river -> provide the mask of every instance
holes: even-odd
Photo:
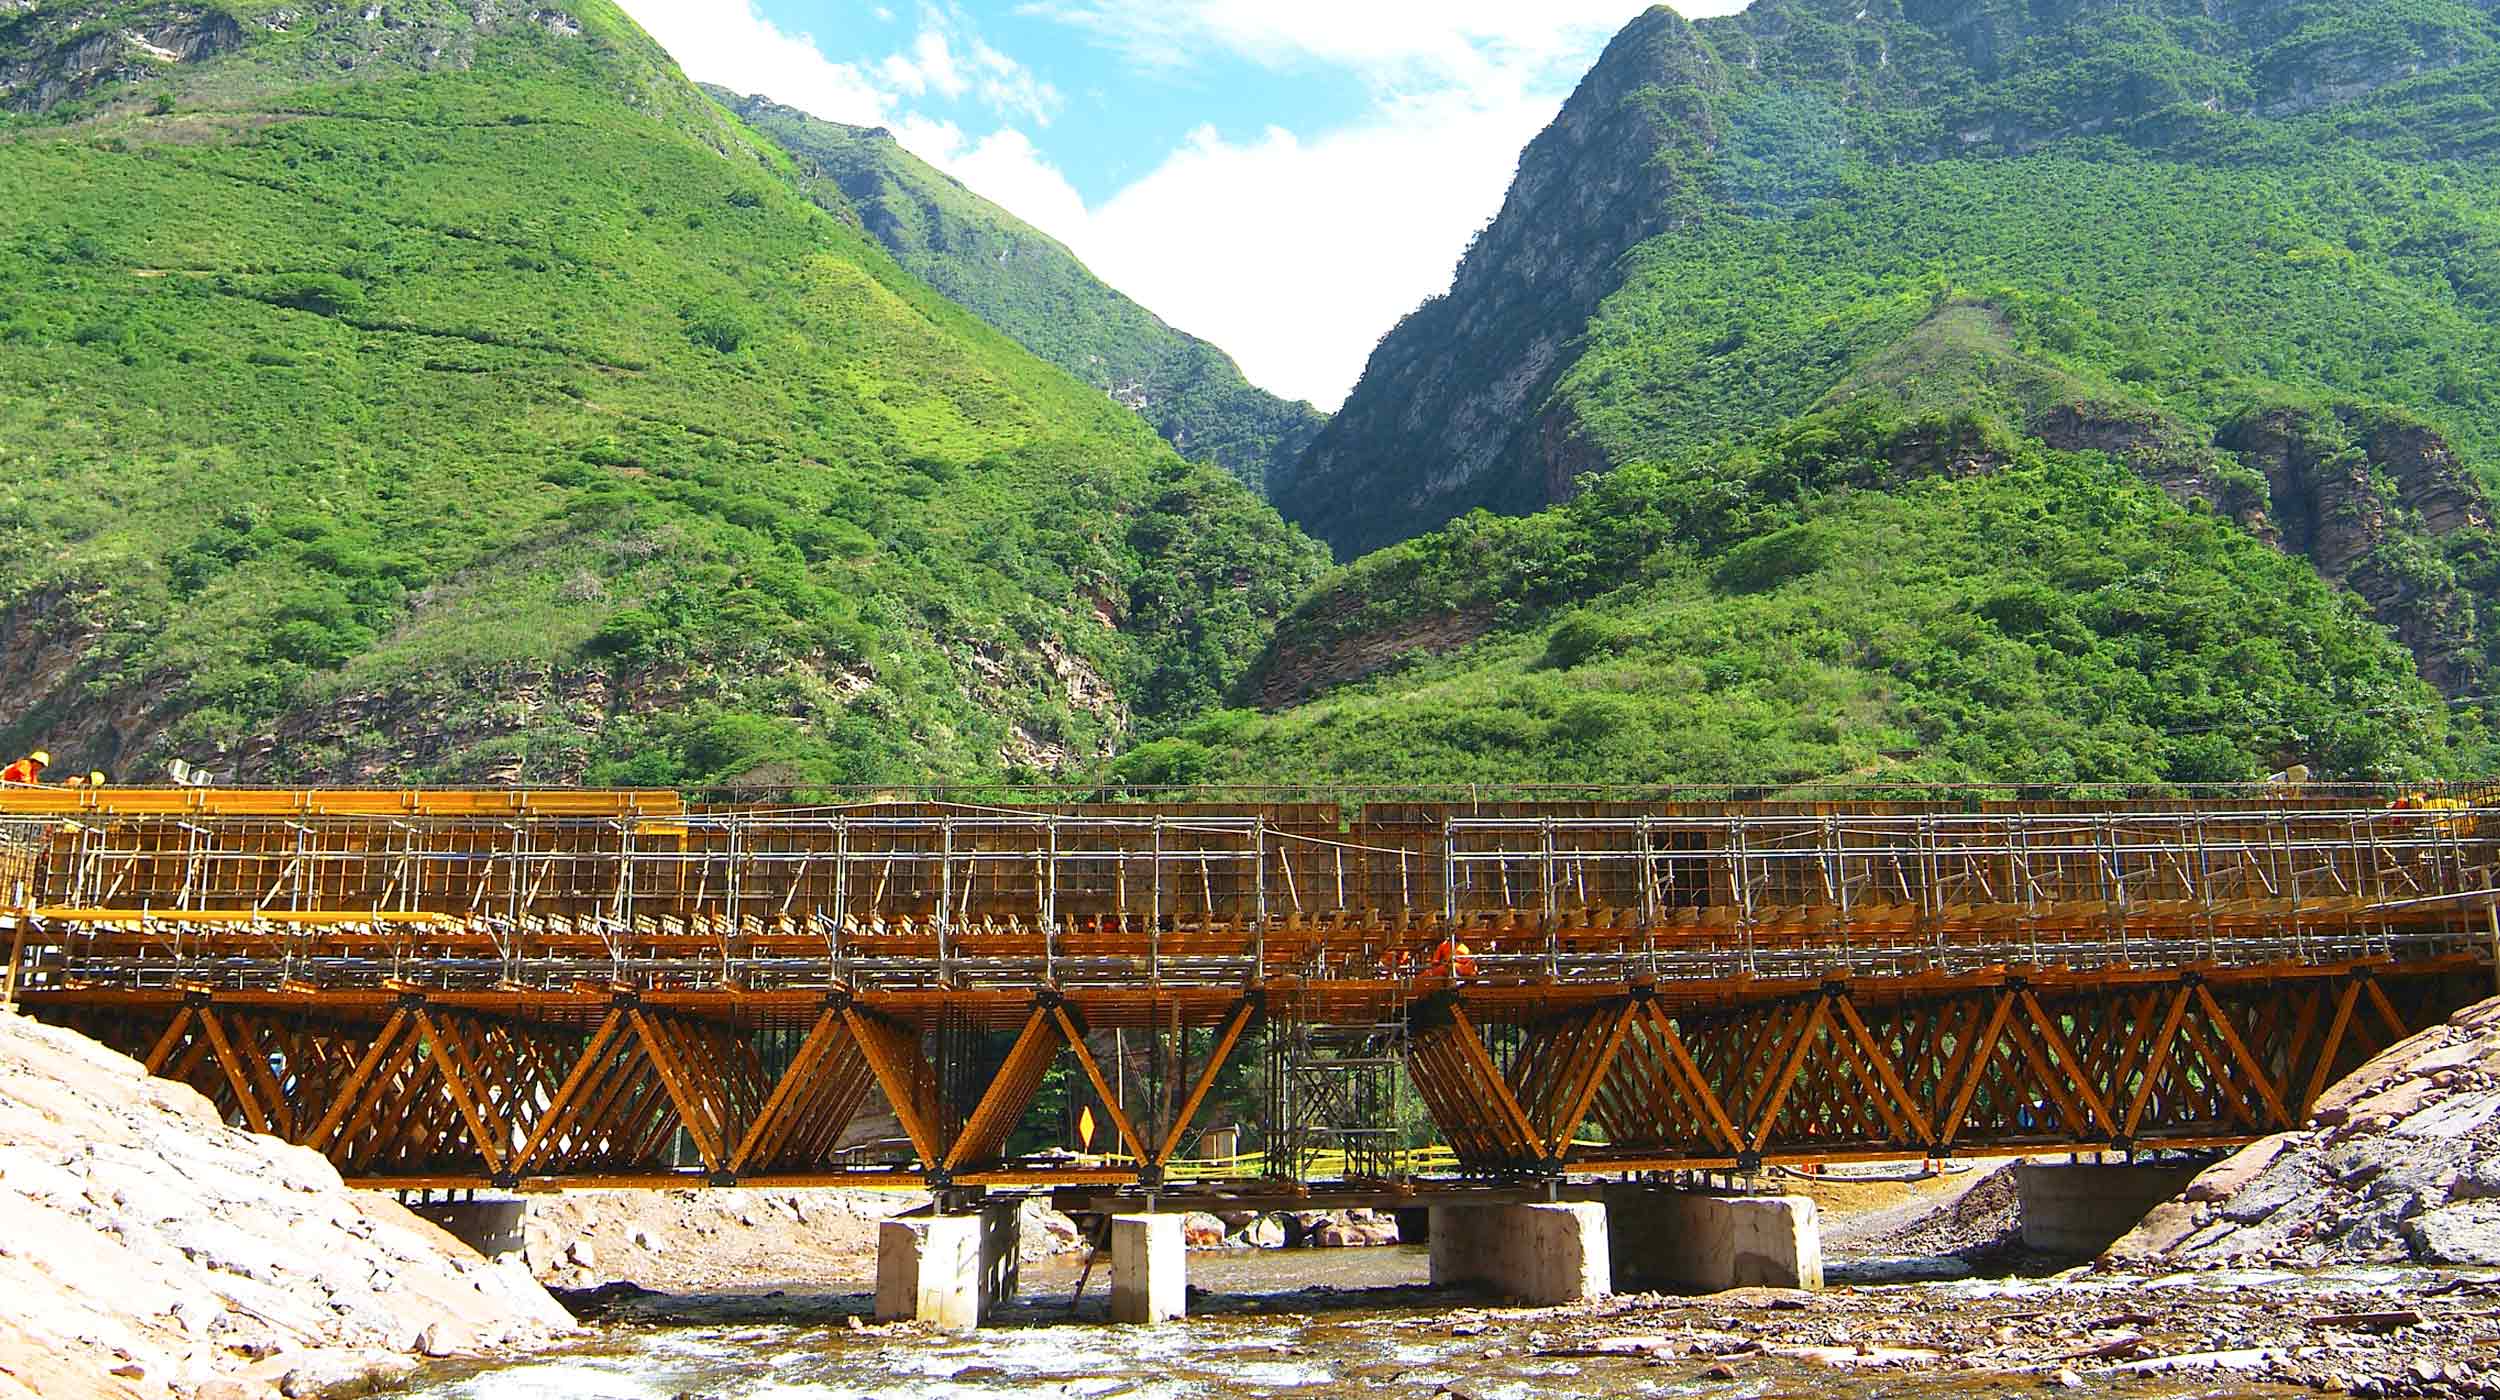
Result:
[[[2282,1364],[2161,1375],[2109,1373],[2111,1360],[2254,1342],[2323,1310],[2456,1295],[2456,1282],[2424,1271],[2358,1270],[2308,1277],[2280,1274],[1988,1281],[1839,1288],[1821,1295],[1624,1300],[1590,1309],[1515,1312],[1424,1286],[1425,1251],[1413,1248],[1194,1254],[1192,1317],[1184,1323],[1129,1328],[1069,1319],[1072,1266],[1028,1267],[1020,1303],[982,1333],[960,1338],[860,1325],[866,1294],[774,1292],[632,1301],[607,1318],[584,1345],[518,1363],[437,1369],[412,1392],[423,1400],[976,1400],[1011,1396],[1098,1400],[1232,1400],[1276,1396],[1474,1397],[1479,1400],[1606,1396],[1816,1397],[1820,1400],[1909,1400],[2036,1393],[2052,1384],[2066,1338],[2108,1351],[2053,1391],[2141,1398],[2312,1394],[2268,1379],[2292,1369],[2370,1371],[2376,1341],[2345,1339],[2338,1347],[2283,1340]],[[1847,1352],[1851,1346],[1880,1358],[1893,1348],[1929,1347],[1938,1361],[1897,1366],[1824,1364],[1789,1351]],[[1666,1349],[1592,1356],[1630,1331]],[[1957,1369],[1994,1345],[2008,1370]],[[1096,1274],[1085,1313],[1098,1317],[1106,1281]],[[2106,1339],[2144,1336],[2133,1350]]]

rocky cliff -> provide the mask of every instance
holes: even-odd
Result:
[[[1580,325],[1618,281],[1617,260],[1634,245],[1670,226],[1689,191],[1690,172],[1718,142],[1712,97],[1728,84],[1718,62],[1688,21],[1661,5],[1647,12],[1615,39],[1555,120],[1527,149],[1503,207],[1461,260],[1451,290],[1406,318],[1384,339],[1351,397],[1292,470],[1271,480],[1269,495],[1283,513],[1351,558],[1482,505],[1505,511],[1528,511],[1550,500],[1546,473],[1532,448],[1567,429],[1545,429],[1537,415],[1565,365]]]
[[[1460,264],[1452,286],[1387,334],[1346,406],[1270,495],[1285,513],[1350,557],[1411,536],[1474,508],[1521,514],[1568,498],[1583,475],[1761,429],[1819,398],[1884,331],[1913,281],[1966,263],[1990,282],[2013,275],[2005,244],[1976,211],[2036,202],[2042,229],[2075,215],[2076,192],[2062,175],[2040,190],[1987,192],[1988,171],[2049,155],[2194,170],[2262,159],[2298,163],[2325,146],[2406,160],[2484,150],[2500,133],[2464,93],[2500,74],[2500,29],[2484,7],[2219,5],[2153,10],[2102,0],[2044,6],[1992,0],[1759,0],[1739,15],[1689,24],[1660,7],[1639,18],[1609,47],[1555,121],[1523,154],[1509,199]],[[2351,377],[2343,349],[2380,339],[2349,317],[2263,371]],[[1650,267],[1692,256],[1735,269],[1715,288],[1667,284]],[[2098,254],[2060,251],[2040,283],[2076,298],[2074,270]],[[2359,235],[2295,255],[2320,261],[2377,251]],[[2165,252],[2129,262],[2141,286],[2175,275]],[[1917,193],[1876,189],[1875,179],[1942,167]],[[2135,212],[2156,245],[2182,231],[2144,205]],[[2402,252],[2449,261],[2450,239],[2404,240]],[[1766,364],[1761,347],[1790,334],[1807,342],[1800,353]],[[2444,401],[2470,407],[2478,401],[2451,375]],[[2262,297],[2235,308],[2262,321],[2273,310]],[[1898,279],[1865,274],[1902,253]],[[1793,325],[1781,324],[1801,299],[1820,303]]]
[[[138,1063],[71,1032],[0,1012],[0,1298],[0,1400],[197,1396],[228,1400],[318,1394],[409,1369],[408,1358],[540,1344],[570,1330],[572,1320],[517,1263],[493,1265],[389,1199],[348,1190],[321,1155],[232,1128],[190,1087],[149,1077]]]

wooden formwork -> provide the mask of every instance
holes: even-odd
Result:
[[[1163,1186],[1190,1174],[1182,1156],[1215,1084],[1264,1021],[1280,1017],[1377,1018],[1403,1007],[1394,984],[1300,984],[1233,990],[908,993],[894,996],[577,989],[565,993],[173,989],[34,992],[33,1009],[102,1037],[207,1095],[231,1121],[323,1151],[350,1180],[382,1187],[747,1184]],[[2431,962],[1933,975],[1808,982],[1762,980],[1452,988],[1414,1007],[1407,1068],[1466,1178],[1752,1168],[1774,1162],[2234,1145],[2297,1126],[2332,1079],[2480,993],[2482,964],[2460,955]],[[1053,1063],[1071,1063],[1105,1113],[1102,1157],[1017,1160],[1006,1149]],[[1134,1113],[1109,1082],[1100,1031],[1201,1031],[1169,1113]],[[842,1147],[854,1119],[881,1099],[904,1125],[908,1161],[865,1165]],[[980,1032],[974,1065],[949,1065],[948,1026]]]
[[[1218,1074],[1281,1027],[1381,1034],[1468,1175],[1510,1176],[1744,1166],[1775,1160],[2235,1143],[2296,1124],[2327,1081],[2391,1039],[2470,998],[2499,929],[2488,809],[2395,809],[2343,798],[2138,803],[1464,804],[977,808],[950,806],[692,808],[646,793],[62,793],[0,791],[0,883],[13,989],[35,1011],[91,1030],[210,1095],[235,1122],[314,1146],[355,1179],[404,1185],[710,1181],[1157,1185],[1173,1176]],[[1055,1064],[1102,1113],[1104,1155],[1077,1161],[1014,1161],[1009,1146]],[[845,1132],[879,1100],[905,1128],[892,1162],[863,1161]],[[1129,1093],[1104,1037],[1154,1048],[1158,1092]]]

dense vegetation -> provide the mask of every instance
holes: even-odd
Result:
[[[851,213],[910,271],[1045,359],[1133,407],[1186,457],[1220,464],[1257,490],[1270,472],[1298,458],[1324,421],[1307,403],[1288,402],[1251,386],[1223,350],[1171,327],[1097,278],[1064,246],[907,152],[889,133],[823,121],[766,99],[710,91],[791,155],[801,170],[827,187],[827,203]]]
[[[1567,506],[1523,519],[1479,514],[1353,565],[1323,596],[1283,631],[1280,647],[1316,652],[1417,614],[1477,618],[1482,640],[1274,714],[1223,712],[1122,757],[1116,769],[1131,781],[1236,781],[1316,771],[1371,782],[1738,782],[2019,780],[2141,783],[2242,781],[2297,760],[2338,775],[2390,777],[2486,762],[2478,729],[2453,734],[2444,704],[2415,674],[2408,654],[2307,567],[2209,514],[2181,507],[2101,455],[2053,453],[1981,415],[1907,421],[1867,404],[1805,418],[1732,460],[1618,470]],[[1936,469],[1973,454],[1997,463],[1986,476],[1956,479]]]
[[[1223,473],[1186,464],[1105,395],[1043,364],[903,271],[870,239],[805,202],[787,158],[693,91],[620,15],[589,3],[477,22],[425,13],[463,41],[433,65],[389,61],[399,29],[335,8],[136,88],[101,86],[0,142],[0,632],[6,632],[4,743],[45,737],[67,763],[145,774],[167,753],[266,775],[878,781],[1043,771],[1114,750],[1134,724],[1186,716],[1244,667],[1319,555]],[[39,7],[7,35],[34,52],[90,32],[83,8]],[[327,49],[364,55],[347,81],[299,85]]]
[[[1525,512],[1558,498],[1577,474],[1770,427],[1805,408],[1925,314],[1935,283],[2014,288],[2071,309],[2072,352],[2189,413],[2220,413],[2251,393],[2320,393],[2403,404],[2485,460],[2500,443],[2494,308],[2500,144],[2500,15],[2443,0],[2215,7],[2106,1],[2049,8],[1996,0],[1761,0],[1741,15],[1689,25],[1661,7],[1626,29],[1554,127],[1527,151],[1513,199],[1461,264],[1452,297],[1426,304],[1385,340],[1370,372],[1303,462],[1270,492],[1290,516],[1344,549],[1390,543],[1476,507]]]
[[[2294,761],[2353,776],[2484,764],[2490,726],[2471,699],[2444,705],[2414,670],[2464,697],[2489,689],[2500,584],[2486,485],[2500,485],[2500,109],[2500,15],[2439,0],[2252,6],[1939,0],[1760,0],[1742,15],[1690,25],[1661,7],[1630,26],[1523,160],[1512,198],[1438,298],[1390,334],[1351,400],[1274,498],[1339,548],[1407,540],[1342,569],[1287,621],[1234,711],[1121,760],[1129,776],[1244,776],[1330,767],[1351,779],[1792,780],[1829,774],[1967,778],[2248,779]]]

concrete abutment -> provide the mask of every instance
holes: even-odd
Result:
[[[1013,1300],[1019,1284],[1019,1211],[1013,1201],[984,1207],[976,1213],[953,1215],[926,1214],[889,1219],[880,1225],[875,1311],[878,1322],[919,1321],[946,1331],[976,1330],[993,1309]]]
[[[1186,1311],[1187,1270],[1184,1217],[1176,1213],[1112,1216],[1109,1226],[1112,1262],[1111,1320],[1116,1323],[1149,1324],[1182,1318]]]
[[[1558,1305],[1603,1299],[1612,1290],[1608,1208],[1595,1203],[1446,1206],[1431,1206],[1429,1225],[1430,1276],[1433,1286],[1475,1286],[1534,1305]]]
[[[1604,1206],[1615,1247],[1614,1287],[1621,1289],[1650,1288],[1714,1292],[1740,1287],[1820,1289],[1824,1283],[1818,1207],[1801,1196],[1733,1195],[1626,1185],[1607,1188]]]
[[[2047,1254],[2080,1257],[2097,1256],[2140,1223],[2154,1208],[2182,1194],[2203,1168],[2203,1164],[2139,1163],[2024,1163],[2015,1170],[2024,1247]]]

